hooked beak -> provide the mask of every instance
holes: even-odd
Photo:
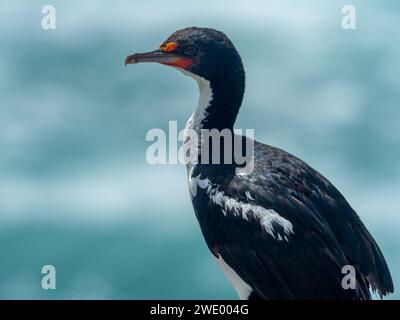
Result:
[[[147,62],[155,62],[160,63],[166,65],[178,67],[185,69],[191,64],[193,63],[193,60],[187,57],[181,56],[175,53],[165,52],[161,50],[155,50],[155,51],[144,53],[138,53],[130,55],[125,59],[125,66],[128,64],[133,64]]]

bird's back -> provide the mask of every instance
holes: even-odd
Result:
[[[301,160],[282,150],[254,141],[254,153],[255,165],[252,173],[245,175],[239,175],[229,171],[200,169],[194,175],[197,192],[192,198],[196,213],[207,243],[214,254],[221,257],[253,290],[250,297],[269,299],[370,299],[369,285],[381,295],[393,292],[393,283],[385,260],[378,246],[358,216],[337,189],[324,177]],[[356,288],[347,290],[342,287],[343,273],[343,266],[353,266],[356,273]]]

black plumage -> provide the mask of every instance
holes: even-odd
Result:
[[[255,169],[250,175],[239,176],[232,171],[219,174],[214,170],[197,170],[192,172],[210,180],[214,187],[223,191],[226,195],[243,203],[252,203],[267,209],[272,209],[293,224],[293,234],[287,235],[288,241],[277,241],[277,234],[283,233],[282,226],[276,225],[273,230],[275,237],[264,230],[256,216],[246,221],[240,215],[223,214],[220,207],[211,201],[206,191],[200,188],[193,202],[204,236],[210,249],[215,256],[221,255],[228,265],[236,271],[241,278],[253,288],[252,299],[370,299],[369,285],[383,295],[393,291],[393,284],[384,258],[376,243],[357,215],[344,198],[332,184],[321,175],[299,159],[279,149],[255,142]],[[341,285],[343,276],[341,268],[346,265],[352,265],[356,268],[357,290],[344,290]],[[248,191],[254,200],[250,200],[245,196]]]

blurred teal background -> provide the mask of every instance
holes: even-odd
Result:
[[[186,26],[207,26],[222,30],[232,39],[242,56],[247,72],[247,86],[244,104],[238,119],[237,128],[254,128],[257,140],[280,147],[300,157],[326,176],[339,188],[361,217],[383,250],[392,273],[397,291],[391,298],[400,298],[400,160],[400,76],[400,1],[350,1],[357,9],[357,30],[346,31],[341,28],[341,8],[347,1],[208,1],[186,2],[176,0],[162,1],[42,1],[2,0],[0,4],[0,298],[110,298],[133,299],[154,298],[173,299],[205,298],[214,299],[236,298],[236,294],[206,248],[189,200],[184,165],[150,166],[145,159],[147,131],[152,128],[168,129],[168,120],[178,120],[179,129],[183,128],[197,101],[197,85],[171,68],[152,64],[124,67],[126,54],[154,49],[172,32]],[[45,31],[41,29],[41,9],[44,4],[53,4],[57,11],[57,30]],[[57,272],[57,289],[46,291],[41,288],[41,267],[47,264],[55,265]]]

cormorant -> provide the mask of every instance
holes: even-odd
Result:
[[[197,161],[188,164],[188,177],[190,193],[194,209],[207,245],[232,283],[241,299],[371,299],[370,289],[382,296],[393,292],[393,284],[387,264],[377,244],[356,213],[337,189],[323,176],[300,159],[280,149],[251,140],[253,147],[254,169],[244,175],[237,172],[239,165],[235,162],[226,164],[221,154],[219,164]],[[231,41],[222,32],[208,28],[189,27],[175,32],[155,51],[131,55],[126,58],[125,64],[156,62],[174,67],[198,81],[200,92],[199,104],[187,124],[187,130],[192,130],[201,136],[203,130],[227,130],[233,134],[233,127],[241,105],[245,87],[245,73],[241,58]],[[344,266],[352,266],[355,272],[355,288],[345,288],[342,284]],[[200,138],[197,144],[199,152],[204,146],[204,140]],[[248,144],[250,138],[242,137]]]

